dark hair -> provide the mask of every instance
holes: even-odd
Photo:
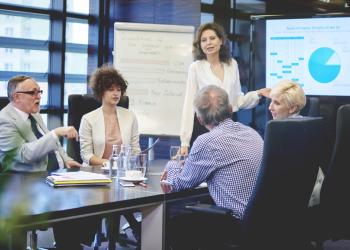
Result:
[[[15,76],[10,79],[9,79],[7,87],[7,94],[10,101],[13,101],[13,94],[15,91],[19,83],[20,83],[29,79],[35,80],[32,77],[23,75],[17,75],[19,76]]]
[[[206,56],[202,50],[201,45],[201,39],[202,33],[206,30],[213,30],[216,34],[222,41],[222,44],[220,48],[219,54],[219,58],[221,62],[228,63],[228,65],[231,61],[231,57],[229,48],[228,43],[227,36],[222,26],[216,23],[208,23],[201,25],[198,29],[196,35],[195,40],[193,43],[193,55],[196,60],[199,60],[206,59]]]
[[[93,73],[90,78],[89,84],[93,91],[94,95],[97,99],[101,101],[103,96],[104,92],[111,88],[112,86],[116,86],[121,88],[122,97],[125,93],[127,88],[127,82],[118,71],[113,66],[109,65],[104,65],[96,69]]]

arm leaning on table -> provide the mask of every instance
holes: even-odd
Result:
[[[167,163],[165,170],[166,177],[162,177],[172,186],[172,190],[177,191],[187,189],[195,188],[204,181],[208,179],[211,173],[215,170],[215,166],[213,163],[213,155],[210,151],[210,147],[205,147],[203,143],[199,137],[194,144],[189,155],[184,164],[183,163],[172,160]]]

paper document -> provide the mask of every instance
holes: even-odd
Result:
[[[106,176],[102,174],[94,173],[83,171],[78,171],[76,172],[56,172],[47,177],[46,180],[47,183],[52,186],[60,186],[81,185],[105,185],[112,182],[111,179]]]

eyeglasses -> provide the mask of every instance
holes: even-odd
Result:
[[[37,96],[40,94],[38,93],[43,94],[43,90],[33,90],[31,91],[16,91],[16,93],[19,93],[28,94],[32,96]]]

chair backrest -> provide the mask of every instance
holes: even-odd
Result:
[[[326,175],[321,189],[320,204],[322,211],[322,220],[326,221],[325,227],[328,232],[326,232],[328,237],[335,239],[350,239],[350,233],[349,229],[350,221],[350,205],[347,198],[350,196],[350,104],[346,105],[340,106],[337,112],[335,141],[332,154]]]
[[[242,227],[243,231],[243,236],[246,244],[256,247],[255,243],[260,247],[264,246],[266,247],[257,249],[286,249],[286,246],[290,245],[292,249],[301,249],[294,246],[304,239],[305,235],[303,231],[303,226],[308,206],[309,201],[317,175],[319,164],[319,158],[322,148],[322,136],[324,125],[322,118],[314,118],[306,117],[300,118],[281,120],[272,120],[267,123],[265,133],[263,157],[261,167],[253,193],[249,201],[244,215]]]
[[[78,130],[79,130],[81,119],[83,115],[87,113],[96,109],[101,106],[101,103],[91,95],[83,95],[75,94],[73,95],[69,95],[68,100],[68,125],[73,126]],[[80,144],[74,140],[68,140],[67,145],[67,152],[69,156],[78,161],[82,162],[80,154]],[[129,108],[129,100],[128,96],[123,96],[119,102],[117,106],[120,106],[125,108]]]
[[[300,110],[300,115],[310,117],[316,117],[320,116],[320,99],[317,97],[311,97],[307,96],[306,99],[306,103],[302,110]],[[272,120],[272,116],[270,111],[268,109],[270,103],[270,99],[267,100],[266,105],[267,109],[266,113],[267,121]]]
[[[9,101],[8,97],[0,97],[0,110],[4,108],[9,102]],[[2,167],[0,163],[0,172],[2,171]]]
[[[0,110],[6,106],[9,102],[9,101],[8,97],[0,97]]]
[[[300,113],[302,116],[316,117],[320,116],[320,99],[317,97],[307,97],[306,99],[306,103],[302,110],[301,109]]]

